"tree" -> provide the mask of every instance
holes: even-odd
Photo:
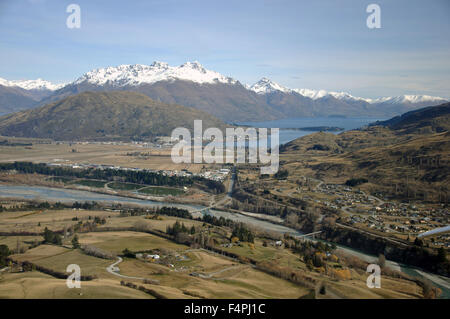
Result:
[[[326,287],[323,285],[321,285],[319,292],[321,295],[325,295],[326,293]]]
[[[378,259],[378,263],[381,268],[384,268],[385,267],[386,259],[384,255],[383,254],[379,254]]]
[[[289,173],[287,170],[280,170],[273,176],[277,179],[286,179],[288,177]]]
[[[447,254],[446,250],[442,247],[440,247],[438,251],[438,262],[446,262],[447,260]]]
[[[322,267],[324,264],[322,259],[320,255],[316,254],[314,254],[312,260],[313,265],[316,267]]]
[[[44,233],[44,242],[47,243],[52,243],[54,239],[54,233],[51,231],[46,227],[45,226]]]
[[[47,243],[53,244],[60,245],[62,244],[62,240],[60,235],[50,230],[46,227],[44,230],[44,242]]]
[[[414,245],[421,247],[423,246],[423,241],[417,237],[416,237],[414,241]]]
[[[78,236],[76,235],[75,235],[72,240],[72,245],[74,249],[76,249],[80,248],[80,245],[78,240]]]
[[[6,265],[6,259],[10,254],[11,253],[7,245],[0,245],[0,267],[2,267]]]
[[[127,248],[126,247],[123,251],[123,256],[129,258],[136,258],[136,255]]]

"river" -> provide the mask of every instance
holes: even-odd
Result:
[[[93,192],[68,189],[52,188],[40,186],[6,185],[0,185],[0,198],[9,198],[31,200],[50,201],[66,203],[93,201],[101,203],[116,204],[131,204],[146,207],[160,207],[165,206],[183,208],[191,212],[195,212],[205,208],[204,206],[187,204],[183,204],[145,200],[136,199],[104,194],[93,193]],[[302,233],[294,229],[240,214],[232,213],[209,208],[205,213],[218,217],[228,218],[234,221],[242,222],[265,230],[282,234],[301,235]],[[408,275],[421,278],[425,278],[433,282],[434,285],[442,289],[442,293],[441,298],[450,299],[450,278],[440,276],[409,266],[387,260],[385,264],[395,270],[399,270]],[[364,252],[340,245],[337,245],[339,251],[355,256],[368,262],[376,262],[377,257]]]

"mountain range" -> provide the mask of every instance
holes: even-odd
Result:
[[[150,65],[123,65],[96,69],[86,73],[71,83],[56,85],[44,80],[12,81],[0,79],[0,114],[4,114],[45,105],[85,91],[132,91],[144,94],[156,101],[193,107],[230,122],[272,120],[293,117],[319,117],[336,116],[359,117],[363,116],[374,117],[392,117],[425,106],[436,105],[446,102],[444,98],[422,95],[406,95],[373,99],[352,96],[348,93],[305,89],[291,89],[274,82],[267,78],[263,78],[251,86],[205,68],[199,62],[187,62],[175,68],[163,62],[155,62]]]

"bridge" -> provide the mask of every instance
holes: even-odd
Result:
[[[438,235],[450,232],[450,225],[446,225],[448,226],[438,228],[422,233],[418,235],[418,238],[421,238],[431,236]]]
[[[208,212],[209,209],[212,209],[218,206],[225,206],[225,204],[232,201],[232,197],[233,189],[235,183],[236,177],[236,169],[234,165],[232,171],[230,181],[227,192],[224,198],[220,200],[217,202],[213,203],[207,207],[201,208],[203,209],[196,210],[190,213],[200,213],[204,214],[204,212]]]
[[[295,238],[299,239],[308,237],[312,236],[314,240],[314,236],[317,234],[321,233],[323,231],[317,231],[315,232],[314,232],[306,234],[294,236]]]

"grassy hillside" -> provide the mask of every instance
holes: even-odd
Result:
[[[84,92],[44,106],[39,108],[8,115],[0,118],[0,134],[6,136],[50,138],[60,140],[119,139],[144,138],[161,135],[169,135],[174,128],[179,127],[193,128],[194,120],[201,119],[204,127],[217,127],[222,128],[226,125],[216,118],[202,111],[192,108],[155,101],[140,93],[121,91],[112,92]]]
[[[349,131],[336,135],[329,133],[316,133],[295,140],[282,147],[281,154],[281,160],[284,168],[289,170],[291,175],[303,174],[329,182],[342,183],[349,179],[356,178],[363,178],[369,181],[360,188],[373,192],[380,192],[401,198],[420,199],[432,201],[450,201],[450,144],[449,119],[450,103],[439,106],[426,108],[413,112],[406,113],[400,117],[377,123],[384,125],[372,126],[366,129]]]
[[[22,110],[27,109],[37,104],[37,99],[28,92],[27,91],[17,87],[8,87],[0,85],[0,114],[4,114],[8,113]]]
[[[375,123],[377,125],[386,126],[399,132],[406,133],[419,133],[442,132],[450,130],[450,103],[445,103],[440,105],[428,107],[406,113],[400,116],[395,117],[389,120]]]

